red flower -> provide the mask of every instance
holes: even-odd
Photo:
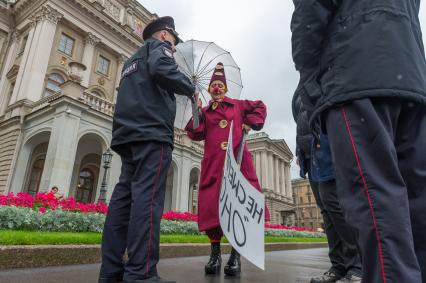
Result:
[[[46,214],[46,208],[44,207],[40,207],[38,210],[39,212],[44,214],[45,212]]]

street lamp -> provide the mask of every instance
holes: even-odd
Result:
[[[112,158],[113,154],[111,150],[108,148],[106,152],[102,154],[103,165],[104,171],[103,180],[101,185],[100,194],[98,200],[98,202],[106,202],[106,196],[108,183],[107,178],[107,174],[109,167],[110,169],[110,165]]]

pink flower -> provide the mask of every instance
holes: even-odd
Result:
[[[44,207],[40,207],[38,210],[39,212],[44,214],[45,212],[46,214],[46,208]]]

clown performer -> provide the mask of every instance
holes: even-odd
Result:
[[[227,85],[223,63],[218,63],[212,76],[208,90],[212,99],[206,107],[202,108],[200,99],[198,105],[200,109],[200,126],[194,129],[192,118],[188,123],[185,129],[190,139],[197,141],[204,141],[204,154],[201,164],[201,172],[198,201],[198,225],[200,231],[205,231],[211,242],[211,253],[209,261],[205,266],[205,274],[215,274],[220,272],[222,262],[220,244],[223,233],[220,227],[218,207],[221,184],[231,122],[233,122],[233,135],[234,153],[236,157],[243,137],[243,131],[261,130],[264,124],[266,116],[266,107],[262,101],[237,100],[226,96]],[[248,148],[245,144],[241,165],[241,172],[250,183],[260,192],[261,190],[252,159]],[[240,254],[233,248],[228,262],[224,269],[225,274],[229,276],[238,276],[241,272]],[[265,208],[265,221],[269,221],[269,211]]]

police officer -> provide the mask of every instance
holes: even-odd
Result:
[[[113,123],[113,135],[111,148],[120,155],[122,163],[120,179],[112,194],[103,234],[102,247],[102,263],[100,271],[99,282],[138,282],[175,282],[163,280],[158,276],[156,266],[159,260],[160,222],[163,210],[167,172],[172,158],[174,123],[176,108],[174,93],[191,97],[195,94],[195,87],[188,78],[179,71],[173,56],[175,45],[181,41],[176,33],[173,17],[161,17],[148,24],[143,33],[145,44],[124,65],[121,77]],[[123,263],[123,255],[127,248],[128,261]]]
[[[310,128],[306,110],[304,108],[299,93],[296,93],[293,98],[292,108],[294,118],[297,124],[297,134],[296,138],[297,146],[296,152],[298,163],[300,167],[300,176],[305,179],[307,173],[309,177],[309,182],[316,202],[321,212],[324,222],[324,229],[327,236],[329,248],[329,257],[332,267],[322,275],[311,279],[310,283],[360,283],[362,275],[361,260],[357,247],[355,231],[352,228],[346,221],[338,199],[335,177],[335,170],[332,161],[330,148],[327,135],[321,134],[318,140],[314,139]]]
[[[420,0],[393,1],[387,0],[293,0],[296,6],[292,21],[293,42],[293,57],[301,78],[298,90],[309,112],[311,124],[315,130],[326,130],[329,137],[332,155],[334,160],[339,200],[348,221],[357,231],[363,266],[363,282],[374,283],[426,282],[426,115],[426,63],[419,18]]]

